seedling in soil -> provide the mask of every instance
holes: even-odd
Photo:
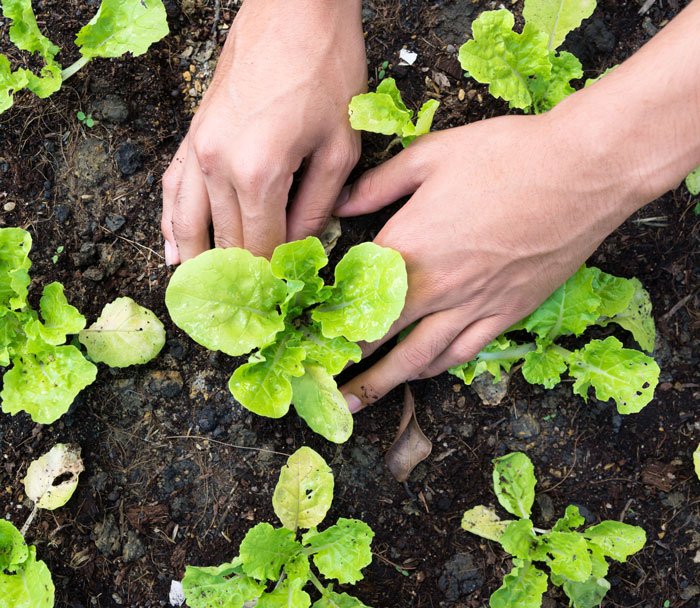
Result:
[[[151,312],[139,306],[128,298],[121,298],[106,307],[96,325],[84,331],[86,320],[67,300],[61,284],[57,282],[47,285],[40,300],[41,317],[28,303],[31,236],[21,228],[0,228],[0,366],[13,368],[4,374],[1,398],[3,412],[14,414],[25,410],[37,423],[50,424],[66,412],[78,393],[95,380],[97,368],[74,344],[66,344],[69,335],[78,334],[92,361],[104,361],[114,367],[142,363],[154,357],[165,343],[164,327]],[[127,300],[130,313],[128,319],[112,314],[110,320],[102,320],[122,300]],[[112,360],[104,351],[114,354]]]
[[[352,98],[349,105],[350,121],[352,128],[387,135],[397,135],[396,139],[392,140],[387,148],[387,151],[396,144],[400,142],[404,147],[408,146],[415,138],[430,131],[434,115],[439,105],[438,101],[432,99],[423,104],[418,114],[416,123],[412,123],[413,111],[408,109],[403,102],[399,91],[393,78],[387,78],[382,81],[377,88],[376,92],[358,95]]]
[[[448,370],[469,385],[478,376],[487,371],[494,376],[494,383],[500,381],[502,370],[508,372],[515,363],[522,362],[522,375],[528,382],[552,388],[560,382],[562,374],[567,371],[575,380],[572,386],[573,392],[586,400],[592,385],[599,400],[614,399],[621,414],[636,413],[650,402],[658,383],[659,367],[653,359],[639,350],[625,348],[614,336],[591,340],[580,349],[568,350],[555,341],[570,336],[579,336],[590,326],[606,327],[614,323],[630,332],[639,346],[649,353],[654,349],[655,331],[649,296],[638,280],[616,277],[593,267],[583,266],[530,315],[507,330],[484,348],[472,361]],[[523,342],[508,335],[525,331],[533,335],[533,341]]]
[[[31,53],[37,52],[43,58],[45,65],[38,76],[29,69],[21,68],[12,71],[9,60],[5,55],[0,54],[0,114],[12,106],[14,93],[26,88],[42,99],[58,91],[64,82],[95,57],[119,57],[129,51],[135,56],[145,53],[149,46],[168,34],[166,12],[161,0],[103,0],[96,14],[78,33],[75,40],[82,57],[65,69],[54,59],[61,49],[44,36],[39,29],[32,7],[31,0],[2,0],[2,15],[11,21],[9,33],[10,39],[19,49]],[[88,116],[86,120],[93,120]]]
[[[187,567],[182,584],[187,603],[192,608],[242,608],[246,602],[257,599],[257,608],[310,608],[312,598],[302,589],[310,582],[322,597],[313,603],[313,608],[369,608],[359,600],[345,593],[334,593],[332,584],[324,585],[311,568],[311,560],[322,576],[345,584],[353,584],[363,578],[361,570],[371,563],[372,555],[370,547],[374,534],[368,525],[359,520],[339,518],[337,523],[320,533],[316,528],[324,519],[332,503],[334,480],[331,470],[320,455],[310,448],[302,447],[293,454],[281,471],[273,497],[273,508],[284,526],[276,529],[268,523],[260,523],[249,530],[239,547],[239,555],[231,562],[215,567]]]
[[[345,442],[352,433],[353,419],[333,377],[342,371],[349,361],[359,361],[361,353],[357,340],[375,341],[387,332],[403,308],[407,286],[405,263],[399,253],[372,243],[364,243],[351,248],[335,268],[335,285],[325,285],[317,272],[329,262],[321,243],[315,236],[276,247],[270,261],[242,249],[212,249],[184,263],[175,271],[166,292],[166,304],[174,323],[201,345],[234,356],[244,355],[255,348],[260,349],[250,356],[247,363],[237,368],[230,379],[229,388],[234,396],[243,406],[257,414],[273,418],[285,416],[292,401],[297,412],[313,430],[332,442]]]
[[[94,127],[94,121],[91,114],[86,115],[84,112],[80,111],[76,113],[78,120],[84,124],[88,128]]]
[[[384,61],[381,65],[378,75],[379,80],[383,80],[386,74],[386,71],[389,65],[389,61]]]
[[[61,246],[57,247],[56,252],[52,257],[52,263],[55,264],[57,263],[59,256],[63,251],[64,250],[64,246]]]
[[[546,572],[536,566],[534,562],[543,562],[549,569],[549,578],[554,585],[561,587],[573,608],[591,608],[600,605],[611,584],[605,579],[609,567],[606,557],[625,563],[627,557],[641,550],[646,541],[645,531],[640,527],[608,520],[580,531],[575,530],[585,523],[576,506],[570,505],[551,530],[534,529],[530,516],[535,494],[536,481],[532,462],[524,453],[515,452],[494,460],[493,483],[498,501],[505,510],[520,519],[503,521],[490,507],[478,506],[464,513],[462,527],[469,532],[500,543],[504,550],[513,556],[513,568],[505,577],[502,586],[490,596],[490,608],[536,608],[542,605],[542,596],[548,586]]]
[[[686,178],[685,183],[687,188],[690,193],[694,196],[700,195],[700,167],[698,167],[690,173]],[[700,203],[695,207],[695,215],[698,215],[699,211]]]

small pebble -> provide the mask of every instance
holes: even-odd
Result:
[[[9,212],[14,210],[16,206],[17,205],[13,202],[7,202],[3,207],[4,211]]]

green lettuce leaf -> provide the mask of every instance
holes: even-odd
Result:
[[[533,530],[533,524],[531,520],[527,519],[520,519],[510,522],[510,523],[503,534],[498,541],[506,552],[518,558],[526,559],[530,559],[534,549],[537,544],[537,538]]]
[[[596,294],[601,300],[598,310],[599,316],[612,317],[626,310],[632,301],[637,289],[637,283],[641,289],[641,283],[636,279],[626,279],[621,277],[617,277],[604,272],[597,268],[593,267],[586,269],[594,275],[593,286]]]
[[[26,339],[24,335],[23,329],[28,323],[33,321],[34,317],[26,311],[20,313],[12,310],[0,308],[0,366],[9,366],[11,362],[10,357],[10,349],[19,347]]]
[[[370,608],[356,598],[345,593],[340,594],[336,593],[331,590],[326,590],[322,598],[318,600],[313,604],[312,608]]]
[[[540,32],[532,23],[526,23],[523,32],[519,34],[513,31],[514,17],[510,11],[504,9],[482,13],[472,24],[473,39],[465,43],[459,50],[459,60],[462,67],[477,81],[489,85],[489,92],[494,96],[507,100],[512,108],[531,109],[533,101],[528,84],[530,78],[546,79],[550,76],[551,68],[547,46],[547,34]]]
[[[13,368],[4,375],[4,385],[0,396],[3,413],[15,414],[20,411],[26,411],[36,423],[51,424],[69,409],[74,399],[80,391],[96,379],[97,367],[86,359],[78,349],[70,345],[54,347],[48,345],[39,353],[26,353],[20,357],[13,357]]]
[[[323,281],[318,275],[319,270],[327,265],[328,259],[319,239],[310,236],[303,240],[286,243],[277,247],[273,253],[270,262],[272,273],[278,278],[301,283],[301,289],[295,292],[289,308],[305,308],[319,301],[318,295],[324,285]]]
[[[29,546],[27,558],[23,563],[16,566],[13,573],[7,573],[0,571],[0,608],[54,608],[54,587],[49,569],[44,562],[36,559],[36,550],[35,546]]]
[[[545,388],[550,389],[557,385],[561,379],[561,374],[567,370],[567,365],[564,355],[554,348],[550,348],[543,346],[542,341],[538,340],[537,350],[528,352],[524,358],[524,363],[522,367],[522,374],[527,381],[532,384],[542,384]]]
[[[319,324],[315,323],[311,326],[302,327],[296,334],[292,344],[303,348],[306,354],[306,358],[322,365],[332,376],[342,372],[349,361],[360,362],[362,355],[361,348],[355,342],[350,342],[343,337],[327,338],[323,335]]]
[[[424,103],[418,113],[415,126],[410,120],[404,127],[401,134],[402,140],[402,145],[405,147],[418,137],[429,132],[436,112],[440,104],[437,100],[431,99]]]
[[[574,505],[569,505],[566,509],[564,517],[558,519],[553,528],[553,531],[565,531],[572,530],[584,524],[586,520],[580,515],[578,507]]]
[[[700,167],[696,167],[686,178],[685,183],[687,188],[692,195],[697,196],[700,192]]]
[[[0,54],[0,113],[4,112],[13,105],[13,96],[15,92],[25,88],[28,84],[28,72],[21,68],[13,72],[8,59],[5,55]]]
[[[547,37],[547,49],[554,50],[561,45],[569,32],[579,27],[582,21],[592,15],[596,5],[596,0],[525,0],[523,11],[523,16],[526,22],[533,24],[540,31],[545,33]]]
[[[282,583],[278,585],[275,589],[260,596],[255,608],[308,608],[311,604],[311,597],[304,591],[303,591],[300,584],[285,579]]]
[[[352,247],[336,266],[335,273],[335,282],[329,298],[312,311],[312,319],[320,323],[324,336],[331,338],[342,336],[353,342],[364,340],[369,342],[377,340],[386,334],[403,309],[407,288],[407,275],[404,260],[397,251],[368,242]]]
[[[145,364],[156,356],[164,346],[166,337],[164,326],[152,311],[139,305],[129,297],[120,297],[105,306],[96,322],[79,334],[79,341],[86,347],[88,354],[93,361],[105,363],[111,367],[125,367],[138,364]]]
[[[543,113],[551,109],[574,91],[570,84],[570,80],[581,78],[583,74],[582,66],[579,60],[573,55],[565,51],[558,52],[550,51],[549,58],[551,65],[551,74],[546,78],[532,78],[527,81],[531,92],[535,113]]]
[[[632,278],[627,281],[633,288],[633,294],[625,308],[615,314],[611,318],[598,320],[598,324],[604,327],[611,323],[615,323],[632,333],[635,340],[643,350],[651,353],[654,349],[656,332],[654,321],[651,314],[652,306],[649,295],[638,279]]]
[[[310,563],[307,555],[301,553],[289,559],[284,566],[284,572],[286,579],[296,584],[300,587],[303,587],[310,577]]]
[[[15,566],[24,562],[28,556],[28,548],[20,531],[10,522],[0,518],[0,573],[7,569],[8,571],[11,566]]]
[[[512,520],[501,520],[491,508],[480,505],[464,512],[461,525],[464,530],[485,538],[498,542]]]
[[[205,252],[179,266],[173,275],[166,291],[166,305],[175,324],[189,334],[195,341],[211,350],[220,350],[232,356],[244,355],[254,348],[273,342],[276,334],[284,328],[284,321],[277,308],[286,299],[287,291],[284,281],[274,276],[266,259],[254,256],[246,250],[236,248],[224,249],[217,248]]]
[[[334,481],[332,471],[323,458],[311,448],[303,446],[290,456],[285,466],[281,469],[279,479],[274,492],[272,502],[275,513],[286,528],[295,531],[299,528],[307,529],[316,526],[322,522],[331,505],[333,497]]]
[[[240,565],[242,561],[237,557],[233,562],[214,567],[200,567],[186,566],[185,576],[182,581],[183,590],[189,608],[242,608],[245,602],[260,596],[265,589],[265,585],[244,574]]]
[[[357,95],[352,98],[349,105],[350,122],[353,129],[389,135],[395,134],[400,136],[405,128],[411,121],[414,112],[407,109],[403,101],[393,78],[387,78],[380,83],[375,93],[370,93]]]
[[[567,597],[571,600],[570,604],[575,608],[594,608],[600,605],[607,592],[610,588],[610,584],[606,579],[601,577],[591,576],[586,582],[578,582],[566,580],[561,586]]]
[[[651,358],[636,350],[623,348],[622,343],[611,335],[603,341],[593,340],[579,350],[573,352],[568,358],[569,374],[576,379],[572,391],[587,400],[588,390],[592,385],[595,390],[596,398],[603,401],[613,398],[616,402],[618,411],[623,414],[636,413],[649,403],[653,397],[660,371],[657,363]]]
[[[547,561],[552,573],[563,576],[572,581],[581,582],[587,581],[591,575],[592,565],[586,540],[581,534],[574,532],[553,531],[539,538],[536,559],[545,559],[545,555],[550,557]]]
[[[302,548],[301,544],[294,540],[294,532],[285,528],[276,529],[267,523],[260,523],[249,530],[240,545],[240,557],[245,574],[259,580],[278,580],[282,566],[291,558],[300,552]]]
[[[30,234],[19,228],[0,228],[0,307],[4,308],[19,309],[25,307],[30,279],[28,271],[31,265],[29,258],[32,241]]]
[[[243,406],[257,414],[273,418],[282,417],[288,412],[293,393],[291,380],[292,376],[300,376],[304,374],[304,368],[301,363],[306,355],[303,348],[290,345],[290,336],[288,335],[250,357],[249,362],[237,368],[231,377],[229,385],[232,394]]]
[[[495,492],[500,504],[511,514],[524,518],[529,518],[535,495],[534,489],[536,484],[533,464],[527,456],[520,452],[513,452],[494,460],[493,482]]]
[[[59,443],[52,447],[50,451],[33,461],[29,466],[25,477],[23,481],[26,495],[35,503],[38,508],[53,510],[62,506],[70,499],[78,485],[79,475],[84,469],[83,463],[80,455],[81,451],[80,447],[75,445]],[[62,481],[58,483],[59,477]]]
[[[495,383],[501,380],[501,371],[509,372],[513,364],[523,358],[530,350],[534,350],[534,347],[521,348],[514,342],[503,336],[499,336],[490,343],[472,360],[463,364],[448,369],[449,373],[463,380],[469,386],[475,378],[483,373],[488,372],[492,375]]]
[[[63,287],[60,283],[55,282],[45,286],[40,302],[40,308],[44,323],[42,323],[37,319],[30,321],[25,327],[26,334],[34,339],[38,339],[52,345],[60,345],[65,343],[67,334],[76,334],[85,327],[85,319],[76,308],[69,304],[64,294]]]
[[[490,608],[539,608],[542,603],[542,596],[547,588],[547,575],[535,567],[532,562],[517,558],[513,559],[514,568],[504,577],[503,585],[490,596]]]
[[[311,362],[303,362],[304,374],[291,379],[294,407],[300,417],[304,419],[311,429],[333,443],[343,443],[351,436],[353,427],[353,418],[342,395],[338,389],[335,381],[322,365]]]
[[[76,43],[84,57],[118,57],[129,51],[136,57],[148,51],[149,46],[169,34],[165,9],[161,0],[103,0],[96,15],[81,29],[76,37]]]
[[[640,551],[646,542],[646,533],[642,528],[616,521],[604,521],[587,529],[583,533],[590,543],[599,547],[604,555],[624,563],[628,556]]]
[[[370,546],[374,533],[369,526],[360,520],[339,518],[337,524],[320,533],[309,531],[302,538],[304,544],[314,551],[313,560],[316,566],[325,577],[337,579],[341,584],[354,583],[364,578],[360,570],[370,564],[372,559],[372,554]]]

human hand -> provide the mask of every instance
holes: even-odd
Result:
[[[346,113],[350,97],[366,90],[367,72],[359,0],[328,3],[320,0],[247,0],[236,16],[221,55],[212,84],[208,90],[186,136],[163,177],[163,209],[161,227],[165,240],[166,263],[175,264],[193,257],[210,247],[209,226],[213,222],[216,247],[242,246],[257,255],[269,257],[277,244],[321,232],[327,223],[338,193],[360,155],[360,134],[351,129]],[[293,175],[304,163],[304,172],[299,188],[288,210],[286,206]]]
[[[365,356],[413,322],[421,320],[408,336],[373,366],[340,388],[354,413],[408,379],[429,377],[472,359],[493,338],[531,312],[590,256],[600,242],[640,204],[640,198],[624,189],[626,175],[615,173],[590,151],[596,147],[595,136],[552,113],[543,115],[502,117],[423,136],[386,163],[364,174],[351,188],[344,189],[334,213],[341,217],[369,213],[411,193],[411,198],[387,223],[374,242],[400,251],[407,264],[409,287],[404,311],[385,338],[362,348]]]

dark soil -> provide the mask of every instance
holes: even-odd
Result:
[[[275,522],[270,496],[285,456],[306,443],[321,452],[336,473],[336,497],[329,518],[362,517],[375,531],[375,559],[354,591],[366,604],[377,607],[483,606],[511,566],[501,547],[460,530],[462,511],[478,504],[496,504],[490,481],[492,458],[511,450],[525,450],[533,460],[539,481],[535,523],[546,528],[571,502],[579,505],[590,522],[616,518],[644,527],[649,538],[643,551],[611,569],[606,607],[700,606],[700,486],[692,468],[691,453],[700,440],[698,352],[700,257],[700,226],[692,211],[695,203],[684,188],[672,191],[631,218],[596,253],[591,262],[616,275],[639,277],[651,294],[659,334],[656,355],[663,372],[655,400],[640,414],[621,417],[612,404],[573,397],[567,384],[549,392],[526,384],[516,373],[500,406],[483,406],[474,391],[447,375],[413,384],[419,422],[434,444],[433,456],[416,468],[405,487],[395,482],[382,461],[400,417],[402,390],[397,390],[357,417],[353,439],[337,447],[317,438],[292,414],[278,422],[253,416],[234,402],[226,382],[237,361],[205,351],[170,323],[162,296],[172,270],[164,266],[159,228],[161,176],[183,135],[210,76],[236,7],[230,2],[166,0],[172,34],[142,57],[95,61],[48,100],[18,94],[15,106],[0,117],[0,225],[25,227],[34,237],[32,298],[37,302],[42,286],[55,279],[65,284],[68,297],[93,322],[103,306],[117,296],[128,296],[153,309],[166,324],[169,340],[162,354],[146,366],[113,371],[101,365],[97,381],[81,393],[69,413],[51,426],[34,425],[27,415],[1,416],[0,514],[20,527],[30,510],[21,482],[29,462],[60,441],[80,444],[86,468],[74,497],[60,510],[40,513],[27,535],[54,574],[58,607],[167,606],[171,580],[182,580],[185,564],[213,565],[230,560],[247,529],[258,521]],[[379,66],[386,60],[409,106],[416,109],[429,97],[440,99],[435,128],[446,128],[509,112],[505,104],[489,98],[485,87],[464,78],[454,54],[474,17],[499,3],[473,0],[369,0],[365,9],[371,90],[376,85]],[[640,1],[601,0],[593,18],[566,44],[582,58],[588,78],[632,54],[686,2],[656,1],[646,15],[639,16]],[[39,23],[64,50],[58,58],[66,65],[75,58],[71,37],[94,11],[94,2],[46,0],[35,2]],[[354,243],[372,239],[393,209],[369,217],[345,221],[335,258]],[[376,164],[388,139],[368,135],[358,172]],[[414,66],[398,66],[398,52],[404,46],[419,53]],[[7,22],[0,22],[0,50],[10,53]],[[76,112],[92,113],[97,123],[89,129],[76,120]],[[548,607],[566,605],[558,590],[548,591]],[[509,3],[519,13],[522,2]]]

